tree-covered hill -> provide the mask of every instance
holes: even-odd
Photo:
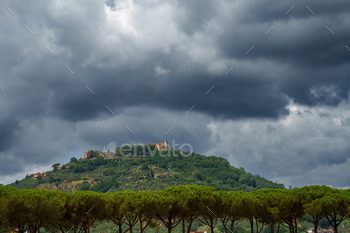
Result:
[[[53,164],[53,170],[39,175],[35,174],[27,175],[25,179],[11,184],[11,186],[21,189],[34,188],[40,188],[70,192],[80,190],[89,190],[101,192],[124,190],[132,190],[136,191],[145,190],[160,190],[171,186],[193,184],[213,187],[217,190],[232,191],[251,191],[263,188],[285,188],[282,184],[275,183],[257,175],[245,172],[243,168],[238,168],[231,166],[227,160],[223,158],[214,156],[207,156],[194,153],[191,154],[177,150],[172,150],[158,151],[154,145],[138,146],[139,145],[128,148],[116,148],[115,153],[103,153],[95,151],[89,151],[89,159],[81,159],[71,158],[69,163],[63,165],[57,164]]]

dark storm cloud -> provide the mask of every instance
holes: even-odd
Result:
[[[15,1],[4,2],[16,15],[3,6],[0,11],[3,18],[0,22],[0,106],[3,112],[0,118],[0,160],[10,165],[1,167],[0,174],[14,174],[22,171],[13,169],[14,160],[23,167],[23,173],[33,164],[46,166],[73,151],[89,149],[101,149],[113,140],[117,143],[146,143],[174,139],[180,143],[191,143],[197,152],[211,151],[218,143],[212,137],[221,130],[208,126],[232,120],[245,123],[256,120],[263,124],[269,121],[276,122],[289,116],[291,103],[312,107],[334,106],[347,101],[349,92],[350,52],[346,47],[350,42],[347,26],[349,19],[350,3],[343,1],[294,2],[265,0],[261,1],[126,1],[97,1],[87,4],[83,1],[72,2],[58,1],[35,1],[28,5]],[[247,164],[242,159],[237,162],[271,178],[279,176],[291,183],[300,184],[300,179],[293,177],[293,168],[280,168],[294,160],[304,164],[298,171],[310,168],[315,164],[344,165],[346,161],[345,152],[348,148],[334,142],[328,145],[337,154],[330,158],[326,155],[330,150],[316,151],[309,148],[320,144],[302,143],[303,127],[298,127],[297,134],[285,134],[272,123],[259,137],[271,136],[272,132],[285,140],[292,140],[288,159],[279,162],[280,167],[274,167],[278,158],[277,154],[286,145],[282,142],[262,143],[253,151],[248,142],[251,135],[247,134],[235,153],[247,154]],[[331,133],[327,138],[345,136],[325,128],[320,131]],[[300,122],[309,120],[306,109]],[[228,139],[236,132],[227,132]],[[130,133],[125,125],[129,126],[135,134]],[[248,161],[261,161],[254,165]],[[326,24],[333,31],[334,35],[327,29]],[[307,9],[306,5],[312,9],[314,14]],[[116,114],[110,113],[106,105]],[[173,126],[169,134],[164,134]],[[225,74],[234,65],[234,69]],[[221,154],[229,156],[227,151]],[[184,114],[193,107],[189,114]]]
[[[290,65],[289,69],[279,75],[284,76],[289,76],[288,79],[283,78],[275,79],[284,94],[301,104],[314,105],[323,104],[336,105],[348,97],[349,87],[348,74],[350,70],[349,63],[350,59],[349,52],[346,46],[350,40],[350,36],[347,32],[347,24],[349,17],[347,13],[350,9],[350,4],[344,1],[332,2],[326,1],[307,3],[309,8],[313,9],[314,15],[309,11],[304,4],[297,4],[287,16],[282,9],[289,9],[285,1],[277,3],[266,1],[258,2],[244,2],[241,7],[252,10],[253,14],[242,13],[237,15],[232,14],[232,21],[241,23],[242,27],[237,27],[233,30],[228,30],[220,37],[218,45],[224,57],[251,60],[264,59],[274,61],[276,65],[283,63]],[[332,94],[323,91],[331,85],[337,97],[329,98]],[[244,55],[253,44],[255,49],[248,56]],[[275,26],[267,36],[266,33],[271,26]],[[258,11],[257,9],[267,9]],[[344,70],[339,73],[339,69]],[[332,31],[328,30],[327,25]]]
[[[68,79],[69,73],[63,74],[63,67],[55,67],[49,75],[42,70],[41,78],[54,77],[52,73],[60,73],[62,81],[55,81],[55,77],[45,82],[52,91],[50,98],[50,112],[67,120],[74,121],[84,120],[96,117],[104,110],[101,103],[108,104],[117,112],[128,106],[141,106],[145,105],[163,107],[174,110],[180,109],[186,112],[192,105],[196,106],[195,111],[200,111],[207,114],[232,118],[251,117],[275,117],[287,113],[285,107],[288,103],[283,95],[272,91],[270,84],[260,82],[260,77],[250,78],[245,81],[239,80],[246,78],[247,74],[242,73],[238,79],[213,81],[221,77],[217,73],[209,75],[203,68],[203,64],[199,64],[190,57],[183,51],[177,51],[178,45],[172,45],[173,49],[169,54],[145,50],[141,47],[139,52],[136,45],[127,45],[135,55],[126,60],[127,64],[113,61],[113,54],[102,54],[100,62],[110,62],[114,63],[113,69],[98,69],[95,63],[85,69],[78,68],[77,73],[86,85],[96,92],[95,99],[88,95],[74,81],[70,85]],[[95,53],[102,52],[99,44],[103,35],[99,35],[100,30],[97,24],[104,18],[97,14],[93,14],[89,8],[84,8],[80,14],[84,16],[89,15],[90,22],[85,21],[81,18],[64,13],[45,14],[45,23],[54,36],[52,41],[61,53],[59,54],[74,66],[77,62],[83,62]],[[204,27],[215,15],[216,8],[209,2],[203,2],[198,10],[195,3],[178,4],[182,17],[172,19],[179,25],[180,33],[191,34],[195,31],[200,33],[202,37],[207,37]],[[160,77],[155,75],[154,68],[158,64],[162,64],[171,70],[170,74]],[[214,83],[218,87],[213,90],[217,95],[204,95]],[[115,46],[128,43],[129,38],[125,38],[125,35],[118,35],[122,43]],[[117,48],[115,55],[117,57],[121,55]],[[144,57],[139,58],[137,53],[141,53]],[[64,52],[71,52],[70,57]],[[192,20],[186,20],[187,15]],[[182,44],[181,38],[177,43]],[[57,58],[54,62],[60,63]],[[42,61],[44,65],[48,61]],[[80,69],[83,73],[79,73]]]
[[[84,82],[96,92],[95,98],[87,97],[83,90],[75,87],[54,87],[52,99],[52,111],[68,120],[77,121],[97,117],[102,108],[97,105],[107,101],[116,112],[127,106],[156,106],[186,111],[191,106],[196,106],[195,110],[214,116],[223,116],[227,118],[258,117],[277,117],[287,113],[285,108],[288,104],[287,96],[299,103],[311,105],[320,104],[337,104],[347,97],[349,86],[345,75],[335,80],[332,75],[326,78],[312,72],[318,68],[333,70],[350,59],[344,45],[339,43],[348,39],[339,32],[338,36],[332,36],[324,26],[327,16],[312,15],[304,6],[298,6],[287,16],[282,12],[290,6],[284,1],[278,4],[240,2],[229,16],[217,16],[222,3],[215,6],[211,2],[175,4],[179,12],[173,20],[180,30],[176,33],[193,36],[194,31],[202,37],[210,37],[211,30],[207,26],[213,21],[226,30],[217,35],[211,35],[218,41],[207,46],[216,46],[226,59],[240,60],[248,62],[260,59],[288,63],[291,67],[282,71],[280,76],[291,73],[296,76],[285,79],[276,76],[271,82],[261,82],[261,75],[256,72],[255,77],[249,77],[249,71],[243,71],[232,79],[226,80],[221,79],[225,72],[210,74],[202,67],[214,61],[208,58],[205,64],[198,63],[184,51],[178,49],[183,39],[179,38],[178,45],[171,45],[172,51],[166,54],[159,51],[148,50],[137,45],[138,39],[128,37],[117,31],[120,43],[106,45],[105,49],[110,49],[110,46],[126,46],[128,50],[136,55],[130,55],[120,65],[118,57],[124,52],[122,48],[113,50],[115,55],[104,52],[101,47],[103,32],[98,25],[105,20],[102,14],[85,7],[79,15],[89,17],[89,22],[68,13],[45,14],[45,22],[54,35],[53,43],[64,52],[60,54],[77,69]],[[102,52],[99,62],[115,64],[111,69],[99,69],[95,63],[84,69],[74,66]],[[169,74],[160,77],[155,75],[154,68],[158,63],[171,70]],[[329,99],[324,87],[332,85],[337,97]],[[271,27],[271,18],[280,21],[268,36],[264,36],[264,32]],[[213,85],[217,86],[210,95],[202,96]],[[255,47],[248,56],[244,54],[254,43]],[[294,13],[303,11],[299,18],[295,18]],[[265,11],[258,11],[264,6],[268,6]],[[71,56],[67,56],[64,51],[71,51]],[[277,93],[273,85],[281,89]],[[342,23],[347,16],[339,19]],[[324,2],[320,9],[327,6]],[[250,67],[259,71],[258,67]],[[314,66],[312,71],[307,68]],[[270,69],[274,69],[271,63]]]
[[[55,113],[70,121],[82,120],[91,117],[95,117],[98,112],[104,112],[102,103],[108,105],[118,114],[124,108],[130,106],[144,106],[166,108],[170,110],[181,110],[185,112],[191,107],[195,106],[194,111],[198,111],[217,116],[222,116],[226,118],[257,117],[276,117],[287,113],[285,107],[288,103],[287,98],[275,89],[269,82],[242,74],[232,79],[228,79],[218,78],[203,71],[197,70],[195,66],[193,71],[188,70],[186,71],[174,72],[166,77],[168,80],[160,80],[160,78],[154,75],[154,69],[148,69],[155,66],[150,64],[138,70],[118,70],[118,73],[106,72],[101,76],[101,72],[91,71],[94,80],[92,84],[87,86],[93,87],[95,95],[93,96],[85,90],[77,87],[64,89],[66,93],[73,93],[66,95],[61,95],[61,91],[54,94],[52,102],[55,103]],[[103,82],[99,81],[98,75],[103,77]],[[215,83],[215,87],[207,94],[207,92]],[[142,79],[143,85],[139,84]],[[176,67],[169,67],[176,70]]]

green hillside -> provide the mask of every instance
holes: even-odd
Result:
[[[227,160],[223,158],[214,156],[207,156],[194,153],[190,154],[176,150],[166,150],[158,151],[154,145],[150,145],[142,146],[136,145],[131,147],[116,148],[115,152],[111,153],[103,153],[95,151],[89,151],[89,158],[81,160],[75,158],[71,158],[69,163],[63,165],[55,164],[53,170],[46,172],[46,176],[35,178],[34,174],[28,175],[23,180],[15,182],[9,185],[20,189],[41,188],[54,190],[56,189],[67,192],[71,192],[79,190],[89,190],[103,192],[125,190],[132,190],[136,191],[145,190],[160,190],[170,186],[179,185],[195,184],[214,187],[216,190],[235,191],[251,191],[263,188],[285,188],[282,184],[275,183],[257,175],[245,172],[243,168],[238,168],[231,166]]]

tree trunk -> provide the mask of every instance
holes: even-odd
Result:
[[[259,233],[263,230],[264,224],[264,223],[261,224],[261,228],[259,230],[259,224],[258,219],[255,219],[256,225],[256,232]]]
[[[183,233],[186,233],[185,228],[185,219],[183,217],[182,223]]]
[[[140,233],[143,233],[144,231],[142,224],[143,223],[141,217],[139,217],[140,229]]]
[[[336,224],[335,223],[333,227],[334,233],[338,233],[338,225]]]
[[[254,226],[253,223],[254,225],[253,221],[255,221],[253,219],[249,219],[251,227],[251,233],[254,233]]]
[[[172,219],[169,215],[168,217],[168,224],[166,224],[166,225],[168,229],[168,233],[171,233],[172,227]]]
[[[295,226],[294,224],[295,228],[295,231],[292,233],[297,233],[298,231],[298,224],[297,219],[294,215],[294,222]]]
[[[191,216],[190,222],[188,227],[187,228],[187,233],[190,233],[192,224],[193,222],[193,217]]]
[[[227,229],[229,229],[227,225],[228,223],[228,219],[227,221],[225,216],[224,218],[219,218],[223,225],[224,229],[224,233],[227,233]]]
[[[315,222],[314,225],[314,232],[317,233],[318,227],[318,222]]]
[[[211,230],[211,233],[214,233],[214,227],[212,226],[210,226]]]
[[[232,233],[233,231],[233,229],[235,221],[232,221],[231,219],[231,224],[230,229]]]
[[[225,225],[227,224],[225,224],[223,225],[224,229],[224,233],[228,233],[227,228],[229,227]]]
[[[214,227],[213,218],[210,218],[210,221],[211,225],[210,223],[211,233],[214,233]]]

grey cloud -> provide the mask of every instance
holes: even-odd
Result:
[[[242,143],[234,149],[235,154],[244,154],[248,156],[246,160],[236,160],[237,166],[245,166],[270,178],[281,177],[291,183],[299,184],[300,180],[293,174],[304,171],[297,164],[304,164],[307,170],[312,164],[334,166],[345,164],[347,147],[340,141],[330,139],[346,136],[346,132],[340,133],[325,127],[318,129],[323,137],[330,140],[322,141],[318,136],[316,126],[313,130],[293,120],[294,126],[285,127],[285,132],[280,130],[279,120],[288,118],[290,111],[289,106],[292,102],[308,107],[300,113],[303,117],[317,107],[337,106],[349,98],[349,52],[345,46],[350,40],[347,30],[349,3],[345,1],[290,2],[254,1],[220,1],[214,2],[206,1],[108,1],[106,6],[102,0],[87,4],[83,1],[70,3],[63,1],[36,1],[26,5],[17,1],[5,2],[15,12],[14,16],[3,6],[0,11],[4,19],[0,23],[0,91],[0,105],[4,112],[0,117],[0,160],[10,165],[0,170],[4,173],[18,172],[11,168],[14,160],[26,167],[36,163],[44,166],[71,151],[101,148],[111,141],[122,142],[145,143],[162,140],[167,137],[193,144],[196,152],[211,151],[215,154],[227,155],[231,148],[226,150],[216,149],[220,141],[210,140],[216,132],[206,128],[210,121],[219,123],[230,121],[245,125],[260,137],[252,148],[248,139],[234,139]],[[222,140],[226,141],[233,137],[234,132],[227,132]],[[281,153],[289,155],[283,159],[273,156]],[[241,126],[235,125],[234,129],[246,134]],[[135,136],[126,129],[125,124],[135,131]],[[162,75],[157,74],[157,66],[163,69]],[[306,9],[306,4],[314,11],[315,16]],[[276,26],[268,35],[264,35],[272,26]],[[330,157],[326,153],[334,150],[334,156]],[[335,35],[328,31],[326,24],[334,31]],[[34,32],[35,37],[27,30],[26,25]],[[51,54],[44,46],[49,47],[56,55]],[[189,115],[183,114],[195,105]],[[293,5],[296,5],[289,14],[285,14]],[[174,125],[168,136],[164,134]],[[116,115],[110,114],[107,105]],[[320,148],[320,143],[330,149]],[[251,53],[245,53],[254,45]],[[75,72],[73,76],[66,66]],[[90,93],[86,85],[96,94]],[[283,145],[291,149],[285,151]],[[225,74],[234,65],[234,69]]]
[[[211,122],[210,127],[213,133],[212,140],[216,146],[207,153],[218,151],[222,153],[221,155],[227,157],[232,164],[242,166],[248,169],[271,179],[278,180],[284,182],[288,185],[300,186],[310,184],[324,184],[331,185],[335,187],[343,187],[347,185],[342,179],[343,175],[342,170],[348,165],[349,153],[350,148],[347,141],[347,136],[350,132],[349,117],[347,113],[348,109],[340,110],[329,107],[316,108],[310,111],[303,107],[292,105],[292,114],[277,121],[243,121]],[[327,172],[332,169],[331,175]],[[342,105],[348,106],[344,101]],[[337,171],[337,167],[342,168]],[[324,175],[316,176],[321,173]],[[327,179],[323,179],[326,175]]]
[[[185,32],[186,34],[193,35],[197,31],[201,31],[205,30],[206,24],[214,17],[218,14],[220,9],[217,6],[215,2],[208,0],[203,1],[199,0],[192,1],[178,1],[177,5],[178,9],[181,13],[178,15],[177,22],[179,26],[181,31]]]

